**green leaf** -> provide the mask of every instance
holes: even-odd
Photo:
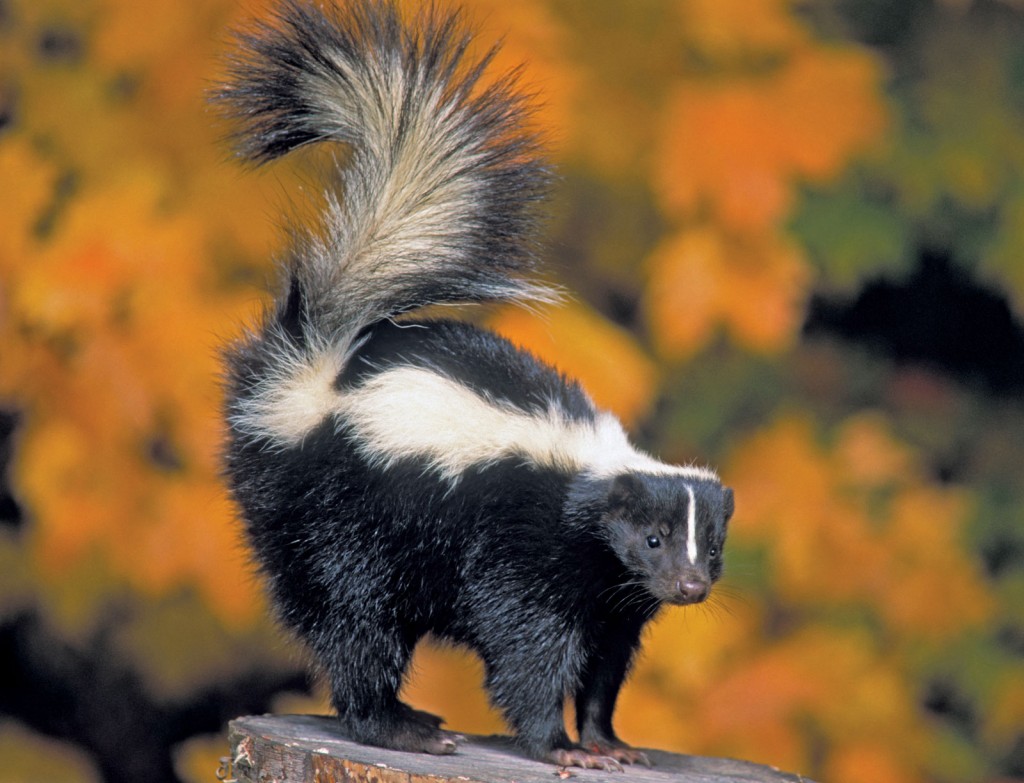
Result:
[[[866,279],[883,275],[899,275],[909,270],[913,261],[912,228],[908,220],[888,203],[871,197],[852,177],[847,177],[839,187],[831,191],[809,191],[805,193],[791,223],[792,230],[806,245],[810,259],[821,272],[822,282],[828,287],[851,291]]]

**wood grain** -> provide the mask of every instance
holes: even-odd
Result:
[[[669,783],[814,783],[803,776],[781,772],[773,768],[738,760],[683,755],[654,750],[646,751],[655,767],[627,766],[623,773],[558,767],[530,759],[521,753],[508,736],[468,736],[455,755],[441,756],[393,751],[356,744],[339,736],[333,719],[321,715],[248,716],[230,722],[231,766],[224,778],[251,783],[553,783],[565,776],[585,783]]]

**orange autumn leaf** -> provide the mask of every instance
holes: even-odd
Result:
[[[519,308],[503,308],[490,322],[490,326],[514,343],[529,350],[567,375],[578,380],[599,407],[613,411],[628,425],[637,421],[649,410],[658,380],[656,367],[631,335],[581,304],[572,302],[536,311],[529,311]]]
[[[792,419],[765,438],[755,437],[729,474],[744,512],[742,527],[736,529],[735,535],[759,541],[769,540],[774,564],[776,588],[786,600],[799,603],[824,600],[853,601],[870,591],[884,555],[884,545],[872,539],[862,509],[839,501],[834,477],[815,446],[807,423]]]
[[[760,0],[754,3],[747,0],[683,0],[675,4],[688,40],[694,45],[711,56],[736,55],[753,50],[772,52],[787,51],[795,45],[807,40],[809,34],[792,13],[790,0]]]
[[[733,747],[744,757],[790,769],[807,768],[807,758],[800,730],[792,719],[793,714],[804,713],[831,697],[828,684],[818,672],[806,670],[783,649],[766,653],[718,680],[715,686],[715,697],[704,701],[700,719],[702,735],[714,747],[722,743],[727,747]]]
[[[502,47],[491,69],[494,74],[505,73],[521,67],[523,83],[527,90],[543,97],[535,101],[531,109],[531,122],[542,135],[547,149],[557,153],[562,141],[571,135],[574,116],[571,111],[580,78],[573,64],[565,55],[568,46],[565,32],[550,7],[535,0],[510,3],[503,0],[476,0],[472,7],[474,22],[480,29],[480,40],[502,40]]]
[[[650,277],[646,287],[645,304],[655,341],[664,356],[675,359],[684,358],[696,352],[708,342],[720,325],[726,326],[737,342],[755,351],[766,352],[781,350],[790,344],[802,320],[804,300],[809,273],[798,247],[768,232],[762,235],[733,236],[711,227],[683,231],[663,242],[648,260]]]
[[[911,452],[892,436],[880,414],[872,413],[852,417],[843,424],[835,451],[836,469],[851,482],[864,486],[881,486],[902,481],[909,475],[913,465]]]
[[[664,690],[640,683],[639,676],[630,680],[621,693],[617,703],[615,726],[620,737],[627,742],[641,746],[679,752],[692,752],[699,735],[692,719],[693,701],[667,698]]]
[[[217,44],[217,35],[211,35],[209,39],[196,40],[196,31],[208,29],[212,32],[224,29],[228,9],[221,3],[208,0],[195,0],[186,7],[173,3],[135,3],[130,0],[99,0],[96,4],[102,12],[103,25],[98,25],[91,53],[100,67],[112,69],[129,67],[176,57],[180,54],[182,42],[188,40],[195,46],[208,47],[211,52]],[[191,60],[194,66],[208,65],[204,58],[193,56]]]
[[[268,213],[298,166],[276,166],[258,182],[225,163],[226,145],[215,143],[214,118],[204,104],[204,91],[216,80],[218,35],[195,34],[198,29],[223,31],[250,13],[210,0],[186,9],[170,6],[144,10],[124,0],[101,0],[92,14],[102,22],[91,29],[85,62],[72,69],[28,70],[25,94],[62,93],[62,101],[26,102],[17,120],[51,140],[48,147],[30,146],[9,133],[0,144],[0,169],[25,185],[4,215],[10,230],[1,241],[0,336],[11,337],[4,357],[2,390],[26,402],[13,483],[33,522],[29,554],[42,579],[50,583],[94,560],[116,582],[152,599],[187,586],[195,589],[226,624],[246,625],[263,610],[256,585],[248,577],[241,528],[220,480],[221,429],[217,347],[240,327],[239,310],[251,311],[257,293],[241,284],[261,260],[268,269],[279,227]],[[524,81],[556,97],[537,119],[543,132],[560,136],[573,79],[564,59],[558,18],[541,3],[484,3],[484,10],[466,9],[468,25],[491,24],[480,32],[481,47],[507,33],[508,41],[491,73],[528,63]],[[45,154],[71,162],[86,186],[66,197],[51,233],[39,241],[31,231],[52,200],[60,168],[46,166]],[[129,75],[124,96],[109,87],[121,73]],[[31,16],[32,30],[47,21]],[[196,46],[180,45],[191,35]]]
[[[201,93],[216,80],[228,22],[271,9],[212,0],[154,6],[126,0],[15,2],[0,57],[13,65],[14,110],[0,140],[0,181],[18,183],[0,193],[0,391],[21,417],[8,475],[26,523],[4,546],[25,570],[24,606],[36,606],[65,637],[101,617],[128,592],[144,614],[171,596],[188,594],[237,636],[269,613],[249,568],[237,515],[217,477],[221,424],[215,348],[251,317],[278,244],[279,204],[312,185],[302,155],[244,176],[234,165]],[[963,536],[966,522],[988,531],[985,468],[965,463],[974,484],[957,491],[931,481],[915,449],[899,439],[884,413],[868,412],[825,427],[853,397],[838,392],[848,351],[837,349],[812,372],[833,377],[835,394],[784,399],[808,407],[807,415],[780,419],[737,448],[724,472],[738,491],[725,577],[746,593],[720,613],[700,606],[666,612],[655,622],[617,712],[617,726],[626,740],[687,752],[714,753],[782,764],[821,780],[915,783],[950,743],[936,716],[921,710],[924,663],[950,641],[950,659],[966,634],[991,637],[964,646],[1004,652],[993,600],[1015,577],[979,575],[978,538]],[[651,186],[673,233],[659,250],[713,225],[686,264],[677,256],[650,267],[651,282],[642,302],[653,342],[664,357],[687,357],[722,331],[744,349],[773,352],[792,344],[811,273],[800,252],[767,261],[800,181],[825,182],[857,155],[879,109],[878,69],[853,46],[815,41],[803,4],[789,0],[678,0],[638,10],[670,29],[624,59],[619,21],[638,12],[629,4],[467,0],[465,15],[483,47],[507,37],[491,75],[523,62],[525,85],[541,94],[537,125],[553,138],[570,137],[577,163],[565,184],[640,196],[644,204],[634,225],[579,248],[615,247],[632,229],[644,248],[652,241],[645,186]],[[659,379],[641,348],[625,335],[631,375],[601,368],[609,340],[567,337],[557,313],[515,328],[594,393],[623,401],[602,403],[644,417]],[[480,664],[445,651],[425,650],[407,696],[471,731],[500,729],[479,688]],[[923,137],[917,168],[894,183],[920,212],[936,179],[953,182],[968,205],[988,204],[1012,170],[956,147],[935,146]],[[1021,667],[1011,665],[980,687],[964,674],[964,696],[976,706],[975,749],[1007,759],[1024,720]],[[185,671],[184,684],[234,679],[214,663],[186,664],[175,646],[121,650],[145,677]],[[37,44],[53,21],[80,38],[79,61],[42,61]],[[178,774],[208,777],[218,742],[205,738],[178,749]],[[185,615],[166,632],[210,649],[199,622]],[[949,25],[970,24],[969,1],[944,0]],[[264,645],[244,643],[231,666],[254,666]],[[987,466],[1013,464],[1012,448],[986,446]],[[666,96],[666,81],[699,59],[699,72]],[[942,79],[924,85],[942,105],[959,106]],[[881,380],[883,397],[906,390],[907,371]],[[1024,225],[1024,210],[1003,202],[1002,223]],[[931,44],[932,55],[960,65],[947,46]],[[1024,280],[1007,260],[1000,280]],[[928,410],[954,412],[960,396]],[[630,78],[606,78],[621,62]],[[791,370],[785,353],[770,372]],[[728,437],[748,437],[740,420]],[[587,102],[610,109],[580,114]],[[697,97],[690,113],[675,102]]]
[[[12,376],[4,379],[29,400],[13,481],[33,517],[32,556],[44,576],[51,579],[99,556],[111,577],[153,597],[193,584],[227,624],[246,625],[258,616],[261,604],[244,562],[240,529],[219,477],[218,455],[220,437],[217,347],[237,306],[226,294],[210,302],[204,225],[193,215],[161,209],[158,183],[141,172],[73,202],[62,217],[61,231],[37,253],[33,263],[16,268],[10,302],[12,319],[22,327],[17,333],[19,365],[4,367]],[[113,212],[121,218],[114,225],[106,222]]]
[[[462,16],[473,33],[475,42],[473,56],[482,57],[495,43],[500,42],[500,48],[490,65],[483,80],[485,84],[517,69],[526,92],[544,96],[530,105],[530,123],[542,136],[549,150],[557,150],[560,141],[569,137],[573,118],[571,110],[580,77],[565,53],[567,46],[566,33],[557,17],[546,4],[537,0],[522,0],[512,3],[501,0],[472,0],[463,4]],[[414,16],[430,6],[418,0],[403,0],[403,6],[407,13]]]
[[[712,600],[714,607],[702,606],[662,612],[645,631],[642,654],[638,658],[636,668],[619,698],[619,708],[616,713],[616,725],[622,737],[654,747],[686,753],[701,745],[702,726],[691,718],[695,711],[701,711],[705,702],[714,700],[717,683],[729,676],[736,662],[750,655],[752,642],[757,639],[762,610],[752,595],[740,600],[718,593]]]
[[[907,769],[905,762],[899,758],[898,749],[886,749],[873,745],[846,745],[838,748],[829,760],[825,778],[832,783],[862,783],[867,780],[876,783],[920,783],[922,777]]]
[[[734,456],[727,475],[742,504],[742,526],[737,527],[730,535],[754,539],[775,535],[776,519],[787,516],[791,518],[805,507],[812,509],[825,507],[832,489],[829,473],[815,446],[813,424],[806,418],[789,417],[749,437]],[[801,486],[801,503],[794,504],[792,486]],[[764,466],[784,466],[787,481],[778,481],[781,468],[763,470]],[[800,524],[806,525],[809,520],[799,519]]]
[[[927,732],[915,723],[914,695],[905,682],[899,666],[878,651],[876,638],[864,629],[807,625],[774,642],[765,639],[706,686],[700,724],[703,747],[731,748],[745,757],[790,768],[807,770],[810,764],[827,763],[837,747],[855,745],[895,759],[903,771],[927,754]],[[822,733],[813,737],[806,734],[807,719],[812,715]],[[824,738],[841,738],[837,745],[819,743]]]
[[[825,181],[839,174],[852,155],[876,140],[885,124],[885,111],[879,96],[880,66],[867,52],[854,49],[830,49],[807,46],[795,50],[777,70],[762,76],[686,84],[677,88],[668,100],[654,180],[665,212],[680,217],[694,214],[704,203],[710,206],[716,219],[737,230],[762,231],[778,224],[790,209],[796,180]]]
[[[900,445],[877,422],[855,421],[841,430],[838,444],[825,448],[808,420],[788,416],[753,437],[738,451],[727,473],[743,509],[743,524],[732,533],[737,539],[760,543],[769,549],[778,592],[787,601],[808,606],[853,604],[865,606],[890,627],[925,638],[943,639],[981,623],[990,615],[992,600],[977,566],[963,550],[958,539],[968,509],[961,492],[932,485],[908,448]],[[849,470],[849,454],[868,428],[880,454],[894,457],[903,470],[896,483],[883,485],[887,492],[878,496],[878,477],[870,472],[861,476]],[[952,574],[956,576],[957,590],[943,590]]]

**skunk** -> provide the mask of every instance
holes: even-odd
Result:
[[[328,677],[341,731],[356,742],[404,750],[452,754],[460,736],[441,729],[442,718],[411,708],[397,698],[415,644],[426,634],[472,648],[484,661],[487,691],[531,756],[559,764],[615,769],[647,758],[618,739],[611,722],[616,699],[646,624],[663,605],[703,602],[722,570],[722,550],[734,497],[711,469],[668,465],[633,447],[616,417],[597,408],[579,385],[506,340],[469,323],[404,315],[429,304],[549,300],[553,291],[532,278],[538,204],[550,181],[515,72],[485,86],[480,79],[495,51],[475,60],[468,53],[471,39],[458,13],[427,12],[409,23],[390,0],[342,0],[327,9],[308,0],[285,0],[272,19],[240,34],[228,77],[215,96],[238,122],[237,149],[249,162],[264,163],[307,144],[333,140],[347,146],[324,196],[322,221],[312,229],[296,229],[284,260],[282,292],[258,325],[226,350],[226,476],[280,619],[307,643]],[[579,742],[570,741],[562,721],[565,697],[574,699]]]

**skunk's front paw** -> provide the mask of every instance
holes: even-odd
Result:
[[[651,768],[653,764],[644,752],[633,748],[622,742],[602,742],[596,741],[585,744],[586,749],[598,755],[612,758],[621,763],[634,764],[638,763]]]
[[[546,760],[563,767],[574,766],[592,769],[601,769],[607,771],[615,771],[622,772],[623,768],[619,761],[610,756],[591,752],[582,748],[557,748],[548,752],[545,756]]]

